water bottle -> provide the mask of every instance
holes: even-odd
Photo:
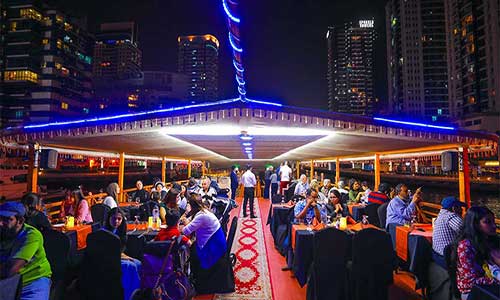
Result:
[[[160,226],[157,224],[159,217],[159,208],[156,204],[152,212],[153,222],[153,228],[156,229]]]
[[[363,225],[367,225],[369,224],[368,217],[367,215],[363,215],[362,218],[362,223]]]
[[[490,271],[493,277],[498,281],[500,281],[500,267],[495,264],[488,264],[489,266]]]

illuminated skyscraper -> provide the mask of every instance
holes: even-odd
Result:
[[[0,49],[0,71],[1,75],[0,92],[3,120],[2,126],[12,126],[19,125],[23,122],[45,122],[58,119],[68,119],[74,117],[78,117],[89,112],[89,102],[92,97],[91,72],[93,40],[86,30],[85,25],[81,20],[69,17],[59,10],[49,8],[41,1],[26,0],[20,5],[20,1],[4,0],[0,8]]]
[[[188,76],[188,101],[214,101],[218,99],[218,59],[219,41],[212,35],[205,35],[180,36],[178,39],[178,72]]]
[[[496,131],[500,130],[500,3],[496,0],[445,0],[445,7],[447,28],[446,33],[447,41],[449,93],[450,97],[450,110],[452,117],[458,119],[461,126],[470,129],[478,129]]]
[[[376,34],[374,27],[374,20],[360,20],[358,23],[350,22],[338,27],[329,27],[326,35],[328,50],[328,69],[327,73],[328,87],[328,106],[329,110],[346,113],[365,115],[371,115],[373,112],[373,108],[375,100],[374,96],[373,57]]]
[[[386,32],[388,75],[388,94],[389,112],[396,116],[407,116],[435,121],[449,118],[450,114],[448,94],[448,83],[445,33],[444,0],[390,0],[386,6]]]

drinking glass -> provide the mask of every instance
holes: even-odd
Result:
[[[367,215],[363,215],[362,218],[362,223],[363,225],[367,225],[369,224],[368,217]]]
[[[135,202],[138,206],[140,203],[140,197],[136,197],[135,200]]]
[[[307,224],[307,228],[309,229],[311,225],[312,221],[312,217],[310,216],[306,216],[305,219]]]
[[[138,230],[139,228],[140,223],[139,216],[137,215],[133,217],[135,218],[135,222],[134,220],[135,229]]]

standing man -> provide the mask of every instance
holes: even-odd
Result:
[[[265,180],[264,197],[265,199],[269,199],[270,195],[269,197],[271,178],[270,180],[271,175],[273,172],[273,166],[268,166],[265,172]]]
[[[254,174],[252,172],[252,166],[248,165],[246,169],[246,172],[242,175],[241,180],[244,186],[244,192],[243,213],[243,217],[247,217],[246,209],[248,201],[249,203],[250,201],[250,214],[251,218],[256,218],[254,211],[254,193],[256,182],[256,178]]]
[[[237,167],[233,165],[231,168],[230,180],[231,190],[231,198],[234,202],[236,196],[236,192],[239,184],[238,180],[238,176],[237,171],[238,173],[238,169]]]
[[[18,202],[11,201],[0,205],[0,279],[11,277],[17,274],[22,275],[22,287],[20,299],[33,299],[48,300],[50,291],[51,281],[50,279],[52,272],[44,250],[42,234],[35,228],[25,223],[25,210],[24,205]]]
[[[292,172],[292,170],[288,165],[287,161],[285,161],[283,165],[280,169],[279,173],[280,177],[280,194],[284,195],[283,194],[283,189],[288,187],[290,180]]]

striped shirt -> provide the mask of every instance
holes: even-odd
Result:
[[[389,202],[389,200],[388,196],[384,193],[373,191],[368,194],[368,200],[367,198],[368,203],[372,203],[381,205],[387,202]]]
[[[440,255],[444,255],[444,250],[446,246],[453,242],[463,226],[463,222],[462,218],[458,215],[445,209],[441,209],[434,223],[433,231],[432,246],[433,250]]]

